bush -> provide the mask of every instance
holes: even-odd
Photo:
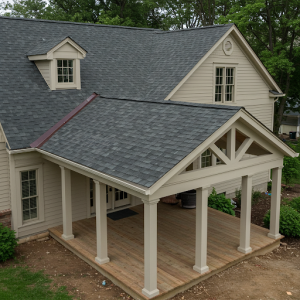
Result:
[[[235,191],[235,199],[237,207],[237,208],[241,208],[241,189],[238,190],[237,188]]]
[[[270,192],[271,192],[272,188],[272,181],[269,181],[267,184],[267,191]]]
[[[284,167],[282,170],[282,177],[284,178],[286,185],[288,185],[290,184],[292,179],[295,179],[300,177],[300,163],[297,157],[294,158],[285,156],[283,162]]]
[[[215,188],[213,188],[213,190],[211,194],[208,199],[208,206],[212,208],[226,213],[234,216],[235,214],[234,209],[233,211],[234,205],[231,204],[231,200],[227,198],[226,198],[224,194],[217,194]]]
[[[290,201],[287,205],[291,207],[297,211],[299,214],[300,212],[300,197],[296,198],[293,198],[292,201]]]
[[[14,231],[7,227],[4,227],[2,223],[0,223],[0,262],[3,262],[14,256],[14,252],[15,248],[17,245],[17,240],[15,236],[15,231]]]
[[[252,190],[252,204],[256,204],[257,203],[259,199],[263,197],[261,192],[260,191],[256,191]]]
[[[300,237],[300,214],[296,210],[289,206],[281,206],[280,211],[280,226],[279,230],[281,234],[285,235],[287,237],[291,236],[294,237]],[[270,211],[268,211],[265,216],[263,222],[264,220],[264,226],[269,229],[270,223]]]

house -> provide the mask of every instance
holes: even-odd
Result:
[[[0,146],[0,207],[2,218],[11,217],[11,225],[20,239],[50,230],[52,236],[137,298],[167,297],[178,291],[177,287],[188,287],[203,275],[224,267],[224,263],[236,258],[243,259],[264,245],[278,246],[281,236],[279,232],[279,218],[281,175],[284,155],[294,157],[298,155],[272,133],[274,100],[283,93],[234,24],[168,32],[150,29],[0,17],[1,42],[0,47],[0,121],[1,125]],[[196,188],[197,206],[194,219],[189,213],[180,212],[178,218],[183,224],[163,237],[164,247],[172,245],[166,261],[157,250],[160,245],[160,230],[171,211],[158,204],[160,198]],[[251,227],[251,189],[265,189],[271,169],[273,178],[270,230]],[[237,218],[207,210],[207,198],[213,186],[220,193],[233,194],[236,188],[242,188],[241,226],[236,229]],[[109,223],[106,214],[131,207],[140,212],[136,225]],[[177,238],[171,236],[187,226],[188,219],[196,234],[182,234]],[[227,244],[222,242],[227,224],[232,232]],[[214,249],[215,257],[207,256],[212,241],[219,244]],[[178,269],[183,278],[177,279],[174,268]],[[217,255],[218,250],[226,254],[224,260]],[[186,260],[177,259],[179,253],[186,256]],[[174,246],[181,238],[186,240],[180,245]],[[224,220],[221,226],[212,223]],[[179,252],[170,254],[177,246]],[[218,231],[221,238],[214,238]]]
[[[294,132],[296,133],[295,137],[298,138],[300,134],[300,116],[299,112],[293,112],[292,111],[284,113],[280,128],[279,129],[279,133],[289,135],[290,132]]]

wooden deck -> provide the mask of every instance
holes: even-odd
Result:
[[[188,210],[175,206],[159,203],[158,208],[158,287],[160,294],[152,299],[166,299],[219,272],[247,258],[268,252],[279,246],[280,239],[275,241],[267,237],[268,230],[255,225],[251,225],[251,241],[252,253],[246,255],[236,251],[239,244],[239,219],[209,208],[208,213],[208,252],[207,263],[211,272],[201,275],[193,270],[195,251],[195,210]],[[136,299],[148,299],[142,293],[144,282],[144,257],[143,204],[130,209],[139,213],[136,215],[115,221],[108,218],[108,252],[111,262],[100,266],[95,262],[96,250],[96,235],[95,230],[96,222],[95,217],[73,222],[73,231],[75,239],[67,241],[61,240],[62,226],[49,229],[51,235],[57,240],[119,286]]]

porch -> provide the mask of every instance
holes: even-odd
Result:
[[[255,225],[251,224],[251,236],[250,243],[253,251],[247,255],[237,250],[240,243],[240,219],[212,209],[208,208],[207,260],[208,272],[201,274],[192,269],[195,264],[196,210],[181,209],[178,205],[174,206],[158,202],[157,209],[157,223],[158,227],[157,236],[157,288],[160,294],[154,299],[166,299],[221,271],[226,268],[250,257],[260,255],[278,247],[280,239],[275,240],[268,237],[269,230]],[[51,235],[62,244],[119,286],[136,299],[148,299],[142,292],[144,285],[144,204],[130,208],[139,214],[115,221],[107,217],[108,251],[110,262],[100,265],[94,261],[97,255],[96,222],[95,217],[74,222],[72,227],[75,238],[68,240],[62,239],[63,225],[49,229]]]

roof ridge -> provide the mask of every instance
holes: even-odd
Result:
[[[154,101],[139,99],[118,98],[98,95],[99,98],[101,98],[109,100],[114,100],[125,101],[138,102],[149,103],[167,105],[175,105],[193,107],[203,107],[215,109],[232,110],[236,109],[237,110],[242,109],[240,108],[245,108],[241,106],[232,106],[216,104],[200,103],[195,103],[176,101],[168,100],[158,101]]]
[[[51,20],[39,19],[32,19],[28,18],[14,17],[0,16],[0,19],[7,19],[11,20],[28,21],[41,22],[58,23],[75,25],[84,25],[88,26],[105,27],[113,28],[126,29],[143,30],[155,32],[156,31],[163,31],[160,29],[151,28],[135,27],[124,26],[112,25],[99,24],[89,23],[74,22],[66,21]]]
[[[173,33],[186,31],[197,30],[213,28],[219,27],[232,26],[235,24],[233,23],[229,23],[225,24],[220,24],[204,26],[200,27],[192,28],[187,28],[175,30],[164,31],[156,32],[158,34]]]

